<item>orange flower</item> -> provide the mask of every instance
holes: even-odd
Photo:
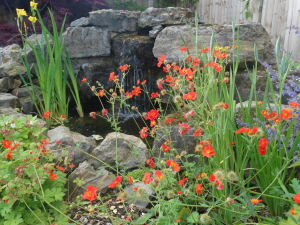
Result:
[[[57,164],[56,168],[61,171],[64,172],[66,168],[62,167],[58,165]]]
[[[265,155],[266,153],[267,146],[269,142],[266,138],[262,137],[264,138],[261,138],[258,145],[259,147],[259,154],[261,155]]]
[[[147,117],[146,118],[147,120],[151,120],[151,121],[156,119],[159,115],[159,111],[157,110],[152,109],[152,111],[151,109],[148,113],[147,111]]]
[[[250,199],[252,204],[253,205],[257,204],[261,202],[262,202],[262,200],[254,199]]]
[[[146,164],[151,168],[155,168],[155,166],[154,161],[152,156],[151,158],[150,158],[146,160]]]
[[[71,169],[75,167],[75,165],[73,164],[69,164],[69,166]]]
[[[80,81],[85,82],[87,81],[87,78],[85,77]]]
[[[291,215],[296,215],[296,209],[292,208],[290,209]]]
[[[278,115],[276,114],[278,113],[272,112],[267,115],[267,119],[273,119]]]
[[[287,120],[293,115],[291,115],[292,109],[290,108],[286,108],[282,109],[281,113],[279,115],[282,119]]]
[[[6,148],[10,148],[11,146],[11,141],[5,139],[3,140],[2,141],[3,147]]]
[[[181,53],[186,52],[187,52],[187,48],[188,47],[184,46],[180,48]]]
[[[201,144],[203,148],[202,153],[202,155],[209,158],[210,157],[215,155],[214,149],[213,148],[211,144],[210,143],[204,144],[199,143]]]
[[[158,180],[163,180],[164,179],[163,172],[159,170],[156,170],[155,172],[155,176],[156,176]]]
[[[194,137],[199,136],[203,135],[202,134],[201,128],[199,127],[198,127],[193,134]]]
[[[185,178],[184,176],[182,179],[178,181],[178,184],[183,187],[185,183],[187,180],[186,176]]]
[[[166,144],[162,144],[161,146],[163,150],[163,152],[166,152],[170,150],[170,146]]]
[[[11,152],[13,151],[9,150],[6,156],[7,159],[13,160],[13,159]]]
[[[139,87],[135,87],[134,85],[134,88],[131,93],[133,95],[138,96],[141,92],[141,88]]]
[[[297,109],[298,109],[299,105],[299,103],[297,102],[291,102],[289,105],[294,108]]]
[[[49,119],[50,117],[51,112],[49,110],[45,112],[44,113],[44,117],[45,119]]]
[[[87,189],[84,193],[83,195],[83,199],[86,199],[90,201],[91,204],[92,202],[93,201],[97,199],[97,193],[96,193],[98,190],[98,188],[91,185],[89,185],[88,184]]]
[[[102,109],[102,116],[105,117],[107,115],[108,109]]]
[[[50,171],[46,171],[46,173],[49,173],[49,177],[53,182],[56,178],[57,180],[57,176],[55,172],[54,174],[52,170],[48,170]]]
[[[195,100],[197,96],[196,92],[192,91],[188,93],[183,95],[183,99],[186,100]]]
[[[121,176],[117,176],[115,179],[115,181],[114,181],[107,187],[113,189],[114,188],[120,183],[122,182],[122,177]]]
[[[174,121],[174,119],[173,118],[169,118],[165,120],[165,123],[169,125],[173,123]]]
[[[119,69],[122,71],[120,72],[124,72],[128,70],[128,65],[126,64],[124,65],[119,67]]]
[[[154,99],[159,97],[159,93],[158,92],[154,92],[152,93],[151,94],[151,99]]]
[[[203,185],[201,184],[196,184],[195,187],[195,191],[197,194],[201,194],[203,189],[204,189]]]
[[[207,47],[203,49],[202,48],[201,53],[205,53],[209,51],[210,49],[211,48]]]
[[[143,180],[142,178],[142,182],[146,183],[147,184],[151,183],[153,180],[151,176],[150,172],[146,172],[144,175]]]
[[[97,94],[99,97],[103,97],[105,93],[105,91],[104,90],[100,90]]]
[[[143,127],[139,132],[141,138],[143,139],[147,137],[148,135],[148,128],[147,127]]]
[[[118,78],[118,74],[117,76],[114,72],[111,72],[109,76],[109,82],[111,82]]]
[[[293,199],[296,203],[300,204],[300,193],[297,193],[294,197],[293,195]]]
[[[282,120],[278,117],[274,119],[275,124],[276,123],[278,123]]]
[[[238,134],[247,132],[247,133],[251,130],[249,128],[241,127],[238,131],[237,129],[235,133]]]
[[[161,66],[164,62],[166,57],[167,56],[163,55],[159,57],[158,60],[157,67],[161,67]]]
[[[166,163],[167,165],[172,167],[173,171],[178,172],[180,171],[180,167],[179,164],[172,160],[166,160]]]
[[[262,110],[262,112],[261,112],[264,117],[267,117],[268,113],[268,110]]]

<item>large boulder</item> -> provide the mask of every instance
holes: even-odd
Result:
[[[53,150],[57,157],[58,158],[62,155],[62,151],[68,151],[68,156],[71,160],[71,162],[77,164],[89,159],[88,155],[96,145],[95,140],[91,137],[87,137],[78,133],[70,131],[69,127],[59,126],[55,128],[48,131],[47,135],[49,139],[49,145],[47,145],[47,148]]]
[[[130,204],[134,204],[137,208],[142,209],[146,209],[147,206],[150,202],[150,197],[155,193],[153,189],[151,189],[150,185],[140,182],[138,182],[131,185],[128,185],[124,190],[124,191],[126,194],[126,201]],[[137,188],[137,190],[136,191],[133,189]]]
[[[4,78],[0,78],[0,92],[7,92],[13,89],[17,88],[21,85],[21,81],[13,78],[11,77],[2,77]]]
[[[134,11],[118,10],[104,9],[106,10],[101,10],[93,11],[89,13],[89,24],[92,26],[105,27],[108,31],[119,32],[117,33],[130,32],[135,32],[137,31],[138,23],[138,19],[140,15],[140,11]]]
[[[85,162],[80,163],[78,167],[72,172],[68,178],[70,182],[70,193],[72,193],[72,197],[74,197],[79,194],[83,193],[88,185],[91,185],[98,188],[98,191],[101,192],[105,191],[108,187],[108,185],[114,181],[115,177],[113,174],[103,168],[104,169],[98,170],[94,170],[94,169],[87,161],[83,161]],[[80,179],[83,183],[79,188],[76,183],[76,179]]]
[[[195,128],[191,128],[187,133],[182,136],[180,135],[179,130],[179,126],[175,125],[170,125],[172,126],[165,126],[157,130],[156,136],[153,143],[153,151],[156,156],[164,154],[162,151],[161,146],[164,143],[168,140],[171,140],[171,146],[178,152],[175,152],[179,154],[184,151],[188,153],[193,154],[196,146],[197,144],[197,140],[193,135],[194,131],[195,133]]]
[[[0,77],[9,76],[17,76],[21,74],[25,74],[26,71],[24,66],[22,64],[20,58],[21,49],[19,45],[15,44],[13,44],[0,49]]]
[[[120,167],[128,169],[134,168],[140,165],[144,165],[147,159],[147,149],[146,145],[142,141],[142,140],[134,136],[116,132],[112,132],[107,135],[101,144],[94,149],[91,154],[101,161],[99,161],[94,159],[90,159],[91,164],[93,165],[95,169],[103,165],[103,163],[108,164],[111,166],[116,166],[116,161]]]
[[[111,52],[110,39],[110,34],[107,29],[103,29],[98,27],[68,27],[63,36],[64,40],[67,51],[69,52],[70,58],[81,58],[86,57],[105,56],[109,56]]]
[[[19,102],[17,97],[12,95],[13,94],[7,93],[0,93],[0,107],[7,108],[17,108],[19,106]]]
[[[138,23],[139,27],[143,28],[148,27],[152,27],[160,25],[174,25],[190,23],[194,21],[195,17],[194,13],[191,9],[185,8],[174,7],[160,8],[156,8],[150,7],[141,13]]]
[[[191,54],[195,57],[196,53],[195,44],[193,38],[196,34],[196,27],[191,28],[186,25],[179,25],[177,26],[170,26],[163,29],[158,35],[154,44],[153,53],[156,58],[160,57],[161,55],[165,55],[166,59],[169,63],[178,62],[186,57],[186,54],[181,54],[180,48],[185,44],[188,48]],[[254,62],[254,43],[256,44],[259,58],[263,61],[274,62],[273,46],[268,34],[262,25],[256,24],[239,24],[240,60],[241,65],[245,65],[245,62]],[[215,43],[219,46],[232,46],[232,25],[199,25],[198,30],[198,50],[210,45],[211,37],[212,33],[214,33]]]

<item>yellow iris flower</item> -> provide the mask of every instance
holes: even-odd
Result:
[[[31,1],[30,4],[30,6],[33,10],[37,10],[38,3],[37,3],[33,1]]]
[[[34,17],[31,16],[27,19],[34,24],[35,22],[36,24],[37,19],[38,18]]]
[[[17,15],[18,18],[22,16],[27,16],[27,14],[25,10],[23,9],[17,9],[19,8],[16,9]]]

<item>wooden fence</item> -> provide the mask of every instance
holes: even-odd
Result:
[[[251,0],[250,9],[252,13],[252,17],[247,20],[243,11],[245,3],[241,2],[241,0],[199,0],[197,7],[197,11],[201,22],[213,24],[231,24],[233,20],[236,23],[247,23],[251,22],[256,23],[261,23],[270,35],[272,39],[273,43],[275,43],[279,35],[281,38],[282,47],[289,52],[291,52],[293,57],[296,61],[300,62],[300,0]]]

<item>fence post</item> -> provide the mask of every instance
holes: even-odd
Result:
[[[153,0],[148,0],[148,7],[153,7],[154,3],[153,5]]]

